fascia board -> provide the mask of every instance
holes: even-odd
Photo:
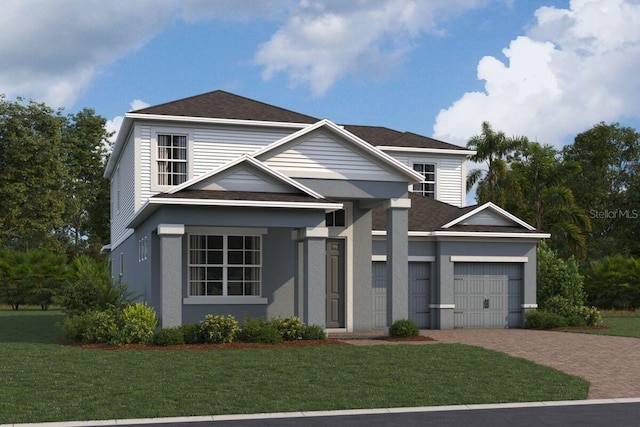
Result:
[[[442,226],[442,228],[448,228],[459,223],[472,216],[473,216],[486,209],[489,209],[503,216],[527,229],[531,231],[535,230],[535,228],[491,202],[488,202],[465,214]]]
[[[512,238],[535,239],[546,239],[552,236],[548,233],[512,233],[490,232],[468,232],[446,231],[408,231],[408,237],[447,237],[490,238]],[[386,236],[386,231],[382,230],[372,230],[372,236]]]
[[[272,127],[291,128],[303,128],[309,126],[309,124],[292,122],[284,122],[264,121],[240,119],[207,118],[205,117],[179,116],[132,113],[128,113],[124,116],[134,119],[180,122],[206,124],[221,124],[247,126]]]
[[[377,146],[375,147],[384,152],[388,151],[397,152],[423,153],[428,154],[445,154],[458,155],[468,157],[476,154],[476,151],[463,149],[459,150],[453,149],[422,148],[416,147],[389,146]]]
[[[119,160],[120,155],[129,136],[130,135],[133,122],[126,114],[122,122],[115,141],[112,148],[107,165],[106,165],[104,174],[103,175],[104,178],[110,178]]]

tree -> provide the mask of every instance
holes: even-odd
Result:
[[[67,178],[68,172],[61,161],[66,155],[61,138],[61,130],[65,121],[60,114],[45,105],[31,101],[25,104],[21,98],[16,102],[7,101],[4,96],[0,95],[0,201],[0,245],[7,247],[19,249],[43,248],[56,249],[58,245],[52,232],[62,221],[64,209],[65,192],[61,184]]]
[[[64,242],[68,252],[75,256],[83,252],[91,242],[95,245],[101,245],[109,241],[109,181],[102,176],[106,164],[109,145],[107,140],[110,135],[105,128],[106,120],[90,109],[84,109],[74,115],[68,115],[62,134],[64,143],[68,148],[65,164],[69,171],[68,180],[63,184],[67,194],[63,218],[64,223],[58,230],[59,236]]]
[[[565,257],[573,255],[579,259],[586,258],[586,235],[590,229],[590,221],[585,211],[576,204],[572,191],[566,184],[581,170],[577,164],[563,160],[555,148],[537,143],[529,143],[525,156],[511,163],[508,173],[509,179],[519,190],[510,193],[507,199],[506,207],[518,216],[537,228],[551,233],[551,247]]]
[[[587,131],[577,135],[573,144],[566,147],[563,151],[564,159],[581,165],[581,173],[574,176],[568,185],[573,191],[577,204],[590,214],[592,231],[588,238],[590,258],[600,258],[613,252],[619,253],[640,255],[640,210],[638,206],[640,186],[640,134],[631,128],[621,126],[617,123],[611,124],[599,123]]]
[[[489,123],[485,121],[482,125],[481,133],[470,138],[466,147],[476,150],[476,154],[469,159],[477,163],[485,162],[488,170],[474,169],[470,171],[467,177],[467,189],[471,189],[477,182],[476,198],[479,203],[490,201],[504,207],[508,187],[507,178],[508,161],[526,147],[527,137],[506,137],[503,131],[494,131]]]

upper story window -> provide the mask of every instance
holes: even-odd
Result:
[[[326,214],[325,223],[327,227],[345,227],[346,223],[346,211],[343,209],[335,211]]]
[[[413,166],[414,171],[418,172],[423,176],[423,180],[419,183],[413,184],[412,188],[412,192],[426,196],[431,198],[435,198],[436,178],[436,165],[429,163],[414,163]]]
[[[187,135],[161,134],[157,134],[157,184],[163,186],[172,186],[179,185],[186,181],[188,177],[187,169],[188,165],[187,148]]]

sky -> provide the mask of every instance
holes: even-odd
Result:
[[[420,134],[461,145],[480,131],[482,121],[489,121],[494,129],[560,147],[601,121],[640,128],[640,0],[216,0],[3,0],[0,16],[0,93],[13,100],[20,95],[72,113],[89,107],[108,120],[109,129],[117,130],[124,112],[219,89],[341,124],[377,125]]]

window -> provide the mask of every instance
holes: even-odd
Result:
[[[158,134],[157,139],[157,173],[158,185],[169,186],[173,186],[181,184],[187,180],[187,135]]]
[[[235,235],[189,235],[189,296],[259,296],[261,279],[261,236]]]
[[[345,210],[343,209],[327,213],[325,221],[327,227],[345,227]]]
[[[121,204],[121,186],[120,173],[119,164],[116,169],[115,179],[116,195],[116,201],[115,206],[116,214],[120,214]]]
[[[138,261],[141,262],[146,261],[148,257],[148,245],[147,236],[142,237],[144,238],[138,240]]]
[[[413,166],[414,171],[418,172],[424,177],[422,182],[413,185],[412,190],[415,193],[432,198],[435,198],[436,170],[435,164],[419,163],[414,163]]]

